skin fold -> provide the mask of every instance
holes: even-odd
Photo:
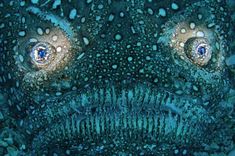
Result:
[[[231,36],[232,23],[229,9],[226,2],[222,0],[161,1],[157,0],[93,0],[67,1],[54,0],[8,1],[2,0],[0,4],[0,130],[0,155],[56,155],[146,155],[211,155],[215,154],[226,155],[233,149],[234,137],[234,113],[233,108],[235,99],[234,86],[234,63],[226,60],[232,55]]]

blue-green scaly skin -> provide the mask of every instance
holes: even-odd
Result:
[[[13,1],[0,1],[0,90],[10,110],[9,115],[13,121],[10,127],[23,137],[22,141],[26,148],[20,148],[20,142],[16,145],[22,153],[29,155],[51,155],[55,152],[59,155],[129,155],[198,155],[202,152],[212,153],[217,152],[227,152],[230,147],[232,135],[225,119],[230,111],[230,105],[224,102],[226,94],[230,88],[230,84],[224,59],[229,51],[228,43],[229,39],[228,32],[230,28],[229,13],[223,0],[193,0],[189,1],[183,0],[178,1],[164,0],[118,0],[42,1],[29,2]],[[203,32],[211,47],[212,56],[208,63],[202,66],[186,57],[187,50],[179,46],[181,41],[193,37],[198,31]],[[62,48],[48,66],[38,67],[31,62],[29,40],[33,38],[40,42],[49,42],[56,51],[58,47]],[[217,149],[210,146],[214,143],[221,143]],[[182,36],[184,34],[182,29],[186,29],[186,35]],[[10,125],[7,121],[2,125]],[[179,45],[172,40],[179,41]],[[52,38],[56,35],[58,39]]]

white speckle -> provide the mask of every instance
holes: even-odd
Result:
[[[128,57],[128,61],[130,62],[134,59],[132,57]]]
[[[24,36],[26,35],[25,31],[20,31],[18,34],[18,35],[23,37]]]
[[[198,91],[198,87],[194,85],[193,84],[193,89],[194,91]]]
[[[53,41],[57,41],[58,37],[59,36],[54,35],[52,38]]]
[[[0,110],[0,120],[3,120],[4,118],[3,114],[2,114]],[[8,146],[7,143],[3,142],[2,145],[3,147]],[[3,143],[4,143],[4,144],[3,145]],[[5,144],[6,144],[6,145],[5,146]]]
[[[184,43],[182,42],[180,42],[180,46],[183,47],[184,47]]]
[[[171,7],[173,10],[177,10],[179,7],[176,3],[172,3],[171,6]]]
[[[199,31],[196,33],[197,37],[204,37],[204,32],[200,31]]]
[[[186,33],[186,29],[182,28],[181,31],[181,33],[184,33],[182,34]]]
[[[84,23],[86,19],[87,18],[83,17],[81,19],[81,23]]]
[[[0,29],[5,27],[5,24],[3,23],[0,24]]]
[[[99,4],[98,7],[98,9],[103,9],[103,5],[101,4]]]
[[[19,81],[16,81],[16,87],[19,87]]]
[[[25,23],[25,17],[22,17],[21,19],[22,23]]]
[[[31,0],[31,1],[33,4],[37,4],[38,2],[38,0]]]
[[[83,36],[83,40],[86,46],[87,44],[88,46],[89,42],[88,38],[84,37]]]
[[[219,10],[224,11],[224,8],[222,7],[219,8],[221,9]]]
[[[20,62],[23,62],[24,60],[23,56],[21,55],[19,55],[19,58]]]
[[[109,20],[108,18],[109,21],[113,21],[114,17],[113,13],[112,15],[111,13],[109,16]]]
[[[153,15],[153,10],[151,8],[147,8],[149,9],[147,10],[150,15]]]
[[[164,8],[160,8],[159,11],[159,15],[165,17],[166,15],[166,10]]]
[[[62,48],[60,46],[56,48],[57,53],[58,52],[61,52]]]
[[[210,28],[214,26],[216,24],[214,23],[210,23],[209,25],[208,23],[208,28]]]
[[[12,77],[10,73],[8,73],[8,79],[12,79]]]
[[[77,10],[76,9],[72,9],[70,12],[69,17],[71,19],[75,19],[75,18],[77,14]]]
[[[50,29],[48,28],[47,27],[45,31],[47,35],[48,34],[50,33]]]
[[[29,42],[36,42],[39,41],[35,38],[31,38],[30,37]]]
[[[39,35],[43,35],[43,31],[42,28],[39,27],[37,30],[37,32]]]
[[[201,20],[202,18],[202,14],[198,14],[198,19]]]
[[[153,45],[152,48],[155,52],[157,49],[157,45]]]
[[[146,56],[146,60],[149,60],[147,61],[151,60],[151,57],[150,56]]]
[[[101,16],[96,16],[96,21],[99,21],[101,18]]]
[[[178,154],[179,152],[178,148],[177,150],[176,148],[174,151],[175,154]]]
[[[124,17],[124,13],[122,12],[120,12],[119,16],[122,17]]]
[[[115,64],[113,65],[112,66],[113,69],[117,69],[117,65]]]
[[[81,59],[85,54],[86,53],[83,53],[77,57],[77,60]]]
[[[116,34],[115,36],[115,40],[119,41],[120,39],[121,41],[122,37],[120,34]]]
[[[56,96],[59,96],[63,94],[60,92],[56,92]]]
[[[25,1],[21,1],[23,2],[20,2],[20,6],[24,6],[25,5]]]
[[[61,5],[61,0],[55,0],[53,4],[52,8],[55,9],[59,6]]]
[[[220,50],[220,46],[218,42],[216,42],[216,45],[215,43],[217,50]]]
[[[195,23],[190,23],[190,27],[191,29],[195,29],[195,25],[196,27]]]
[[[87,0],[86,3],[88,4],[92,2],[92,0]]]

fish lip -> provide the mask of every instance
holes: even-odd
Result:
[[[171,107],[171,103],[166,101],[172,97],[179,100],[191,101],[196,105],[200,100],[192,99],[194,100],[183,97],[180,97],[167,91],[156,88],[148,84],[143,84],[138,83],[138,84],[126,87],[124,87],[119,90],[112,85],[104,86],[97,89],[97,87],[93,88],[90,87],[80,91],[73,91],[67,94],[57,98],[48,100],[45,105],[42,109],[37,109],[35,114],[32,113],[30,117],[24,120],[24,127],[29,127],[34,122],[42,120],[42,124],[39,126],[35,122],[33,128],[26,129],[27,133],[31,136],[33,142],[39,136],[41,137],[45,131],[52,129],[54,125],[59,124],[63,124],[67,118],[71,118],[76,115],[84,119],[86,119],[88,115],[93,113],[95,114],[103,102],[102,107],[106,109],[117,112],[122,113],[127,113],[129,112],[138,114],[139,113],[149,113],[150,111],[160,116],[161,115],[170,112],[175,116],[183,117],[183,112]],[[119,107],[122,105],[110,107],[110,103],[105,100],[109,100],[108,99],[105,93],[116,94],[116,100],[113,96],[110,100],[116,101],[112,103],[120,103],[120,100],[127,98],[122,95],[130,96],[132,90],[136,94],[131,97],[135,100],[135,107],[131,109],[126,109],[124,105],[124,107]],[[46,111],[54,109],[55,105],[60,113],[56,115],[47,121],[43,118],[39,119],[37,115],[42,114],[46,116],[51,114]],[[93,98],[92,102],[85,102],[84,99],[85,95],[91,99]],[[157,104],[153,102],[151,104],[151,97],[155,98],[155,102],[159,102]],[[73,104],[78,104],[79,102],[81,107],[73,107]],[[96,104],[92,106],[86,104],[94,103]],[[63,108],[68,109],[62,113]],[[99,111],[100,115],[105,112]],[[96,93],[97,95],[98,99],[95,99]],[[160,95],[158,100],[156,95]],[[146,98],[147,94],[150,97]],[[130,99],[128,103],[131,103]],[[60,106],[56,105],[60,104]]]

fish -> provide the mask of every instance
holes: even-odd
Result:
[[[205,154],[226,153],[231,152],[235,134],[231,127],[235,123],[231,118],[231,109],[233,109],[233,100],[225,101],[232,87],[229,67],[226,63],[227,56],[231,53],[229,48],[231,39],[229,32],[231,28],[230,12],[225,0],[192,0],[188,1],[164,0],[82,0],[78,1],[70,0],[50,0],[12,1],[2,0],[0,5],[0,93],[3,103],[7,103],[9,117],[13,123],[4,122],[14,133],[21,136],[15,147],[17,152],[23,155],[166,155],[192,155],[197,156]]]

